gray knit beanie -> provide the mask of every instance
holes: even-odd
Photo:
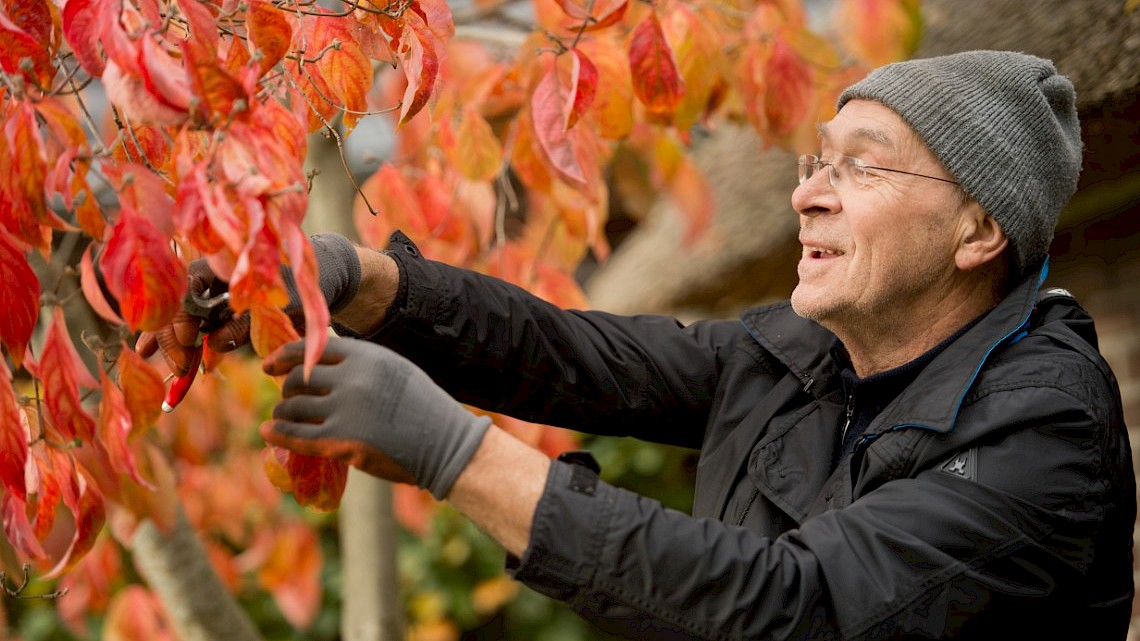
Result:
[[[1073,86],[1048,60],[1015,52],[995,51],[974,51],[895,63],[880,68],[844,91],[838,99],[837,110],[851,99],[867,99],[879,102],[899,114],[935,154],[968,194],[994,217],[1009,238],[1015,252],[1020,274],[1038,267],[1047,254],[1061,209],[1074,194],[1081,165],[1082,146]]]

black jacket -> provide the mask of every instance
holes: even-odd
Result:
[[[460,400],[486,409],[597,434],[622,435],[701,449],[693,517],[601,482],[584,467],[556,462],[537,510],[528,551],[510,564],[517,579],[568,604],[602,628],[636,639],[1125,639],[1132,606],[1132,533],[1135,516],[1134,476],[1117,384],[1097,350],[1092,322],[1071,297],[1061,295],[1037,304],[1039,279],[1030,279],[935,358],[867,428],[852,453],[831,472],[844,402],[829,331],[794,314],[786,303],[749,310],[739,321],[715,320],[683,326],[670,318],[559,310],[503,282],[422,259],[411,242],[397,233],[390,251],[400,265],[403,283],[398,304],[375,339],[410,357]]]

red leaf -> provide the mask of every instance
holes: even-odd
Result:
[[[683,98],[685,89],[683,79],[680,74],[671,48],[665,38],[657,14],[653,13],[644,19],[634,30],[631,37],[629,52],[631,76],[635,95],[654,115],[671,116]]]
[[[40,302],[40,287],[38,278],[27,262],[25,254],[4,228],[0,226],[0,300],[4,301],[4,310],[0,317],[0,342],[6,346],[15,366],[19,367],[38,318]]]
[[[185,267],[170,249],[169,239],[158,230],[154,223],[133,209],[124,208],[99,261],[109,289],[118,301],[122,315],[132,329],[154,331],[166,325],[181,304],[187,285]]]
[[[137,212],[146,212],[146,218],[154,224],[163,235],[172,236],[175,232],[174,223],[170,212],[172,201],[165,182],[153,171],[138,163],[127,162],[105,164],[102,168],[103,172],[112,183],[121,201],[126,203]],[[137,129],[136,134],[148,139],[159,135],[152,126]],[[148,158],[153,162],[160,160],[153,145],[142,145],[148,149]]]
[[[190,33],[186,41],[195,51],[201,59],[213,59],[217,57],[218,43],[220,39],[218,31],[218,22],[212,14],[209,8],[212,4],[198,0],[177,0],[177,4],[187,21]]]
[[[129,476],[133,481],[150,489],[154,489],[150,483],[140,475],[135,460],[135,456],[128,443],[128,438],[133,430],[131,414],[128,409],[123,391],[116,386],[105,373],[101,373],[102,383],[102,396],[100,404],[97,437],[106,450],[111,467],[117,474]]]
[[[70,543],[64,554],[59,558],[55,566],[45,574],[45,578],[54,578],[77,564],[93,546],[99,533],[102,529],[106,519],[105,504],[102,496],[91,481],[75,470],[74,490],[63,494],[64,504],[70,509],[73,519],[71,526],[73,532]]]
[[[318,269],[314,252],[306,236],[297,224],[289,224],[283,230],[283,244],[286,251],[294,280],[302,303],[305,319],[305,349],[303,369],[305,379],[307,379],[324,349],[328,339],[328,328],[330,321],[328,306],[318,282]]]
[[[292,37],[292,29],[282,12],[266,0],[250,0],[247,16],[247,23],[251,44],[262,56],[259,65],[261,74],[265,73],[279,62],[289,50]]]
[[[132,430],[129,436],[134,439],[156,422],[161,415],[161,405],[165,392],[163,379],[159,372],[134,351],[123,346],[117,362],[119,381],[131,419]]]
[[[26,500],[25,470],[28,460],[28,436],[22,423],[17,399],[12,384],[11,374],[4,359],[0,358],[0,480],[3,484],[5,493],[11,493],[22,500]]]
[[[182,60],[177,59],[168,52],[164,43],[154,36],[149,34],[142,37],[141,49],[139,59],[144,85],[151,95],[166,107],[182,112],[188,112],[193,100],[190,77]]]
[[[123,320],[111,307],[98,283],[91,257],[91,245],[85,248],[80,265],[80,276],[81,288],[88,303],[99,316],[114,324],[125,324]]]
[[[4,534],[14,549],[27,558],[38,559],[44,558],[48,555],[40,543],[35,533],[34,528],[28,517],[26,501],[10,492],[0,493],[0,517],[3,521]]]
[[[598,80],[598,70],[586,55],[576,48],[571,50],[572,54],[572,66],[570,86],[570,94],[567,99],[565,130],[573,127],[594,101],[597,90]]]
[[[4,124],[4,140],[8,147],[0,152],[0,198],[7,200],[4,207],[0,207],[0,222],[19,239],[44,251],[45,255],[49,251],[51,234],[48,228],[69,229],[69,225],[60,219],[48,208],[45,196],[45,183],[48,170],[48,154],[45,149],[37,113],[30,103],[24,102],[19,105]]]
[[[37,372],[43,382],[45,406],[53,423],[65,441],[77,438],[88,443],[94,435],[94,421],[82,407],[79,391],[80,386],[93,390],[98,385],[80,358],[70,338],[61,307],[53,309],[53,316],[37,367]]]
[[[268,446],[263,453],[267,474],[274,485],[283,491],[291,492],[298,503],[303,506],[309,506],[322,511],[332,511],[338,506],[347,481],[348,465],[341,461],[298,454],[283,448]]]
[[[9,74],[21,76],[45,89],[49,87],[55,72],[48,43],[39,39],[23,27],[29,27],[34,31],[38,31],[42,28],[36,15],[47,11],[46,4],[40,8],[31,8],[32,0],[22,0],[22,4],[30,11],[23,16],[27,24],[21,26],[0,11],[0,69]],[[20,67],[24,59],[30,60],[32,68],[29,72],[24,72]],[[46,26],[50,29],[50,23]]]
[[[268,226],[263,226],[261,231],[247,246],[239,256],[229,280],[231,297],[230,304],[236,312],[241,312],[255,305],[278,308],[284,307],[288,302],[288,298],[283,281],[280,275],[280,253],[277,239]]]
[[[45,0],[9,0],[5,5],[7,16],[15,26],[28,34],[39,43],[41,48],[45,49],[48,55],[53,55],[59,43],[55,38],[55,34],[51,9]]]
[[[403,125],[416,115],[425,106],[433,91],[439,69],[439,60],[431,34],[417,13],[405,14],[406,19],[405,28],[399,41],[398,51],[402,67],[407,80],[407,85],[402,102],[398,125]]]
[[[100,38],[97,27],[99,23],[97,13],[99,4],[98,0],[67,0],[62,12],[62,24],[64,36],[77,60],[86,72],[95,77],[101,76],[105,67],[105,63],[97,48]]]
[[[101,79],[110,102],[116,105],[131,122],[141,124],[180,125],[188,119],[188,112],[182,109],[171,108],[148,90],[141,76],[129,73],[113,59],[108,59]]]
[[[535,135],[550,164],[558,171],[560,175],[576,184],[585,185],[586,179],[575,155],[573,147],[564,127],[566,120],[564,109],[565,104],[564,89],[558,77],[556,66],[552,63],[535,89],[531,99],[531,108]]]

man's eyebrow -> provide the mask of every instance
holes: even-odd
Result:
[[[892,143],[889,137],[881,130],[869,127],[859,127],[851,132],[848,136],[870,141],[886,147],[893,147]],[[829,131],[826,123],[819,123],[816,127],[819,138],[826,139],[830,138]]]

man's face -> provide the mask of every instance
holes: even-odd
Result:
[[[862,332],[894,326],[910,317],[919,323],[930,317],[953,275],[962,200],[960,188],[953,184],[907,174],[866,169],[864,185],[851,162],[839,163],[840,155],[860,160],[868,166],[889,168],[953,180],[937,159],[897,114],[875,101],[850,100],[830,123],[820,126],[820,158],[825,162],[839,162],[838,184],[831,186],[827,167],[810,177],[793,192],[792,204],[800,217],[802,256],[798,266],[799,282],[791,297],[793,308],[802,316],[813,319],[839,334],[840,330]]]

